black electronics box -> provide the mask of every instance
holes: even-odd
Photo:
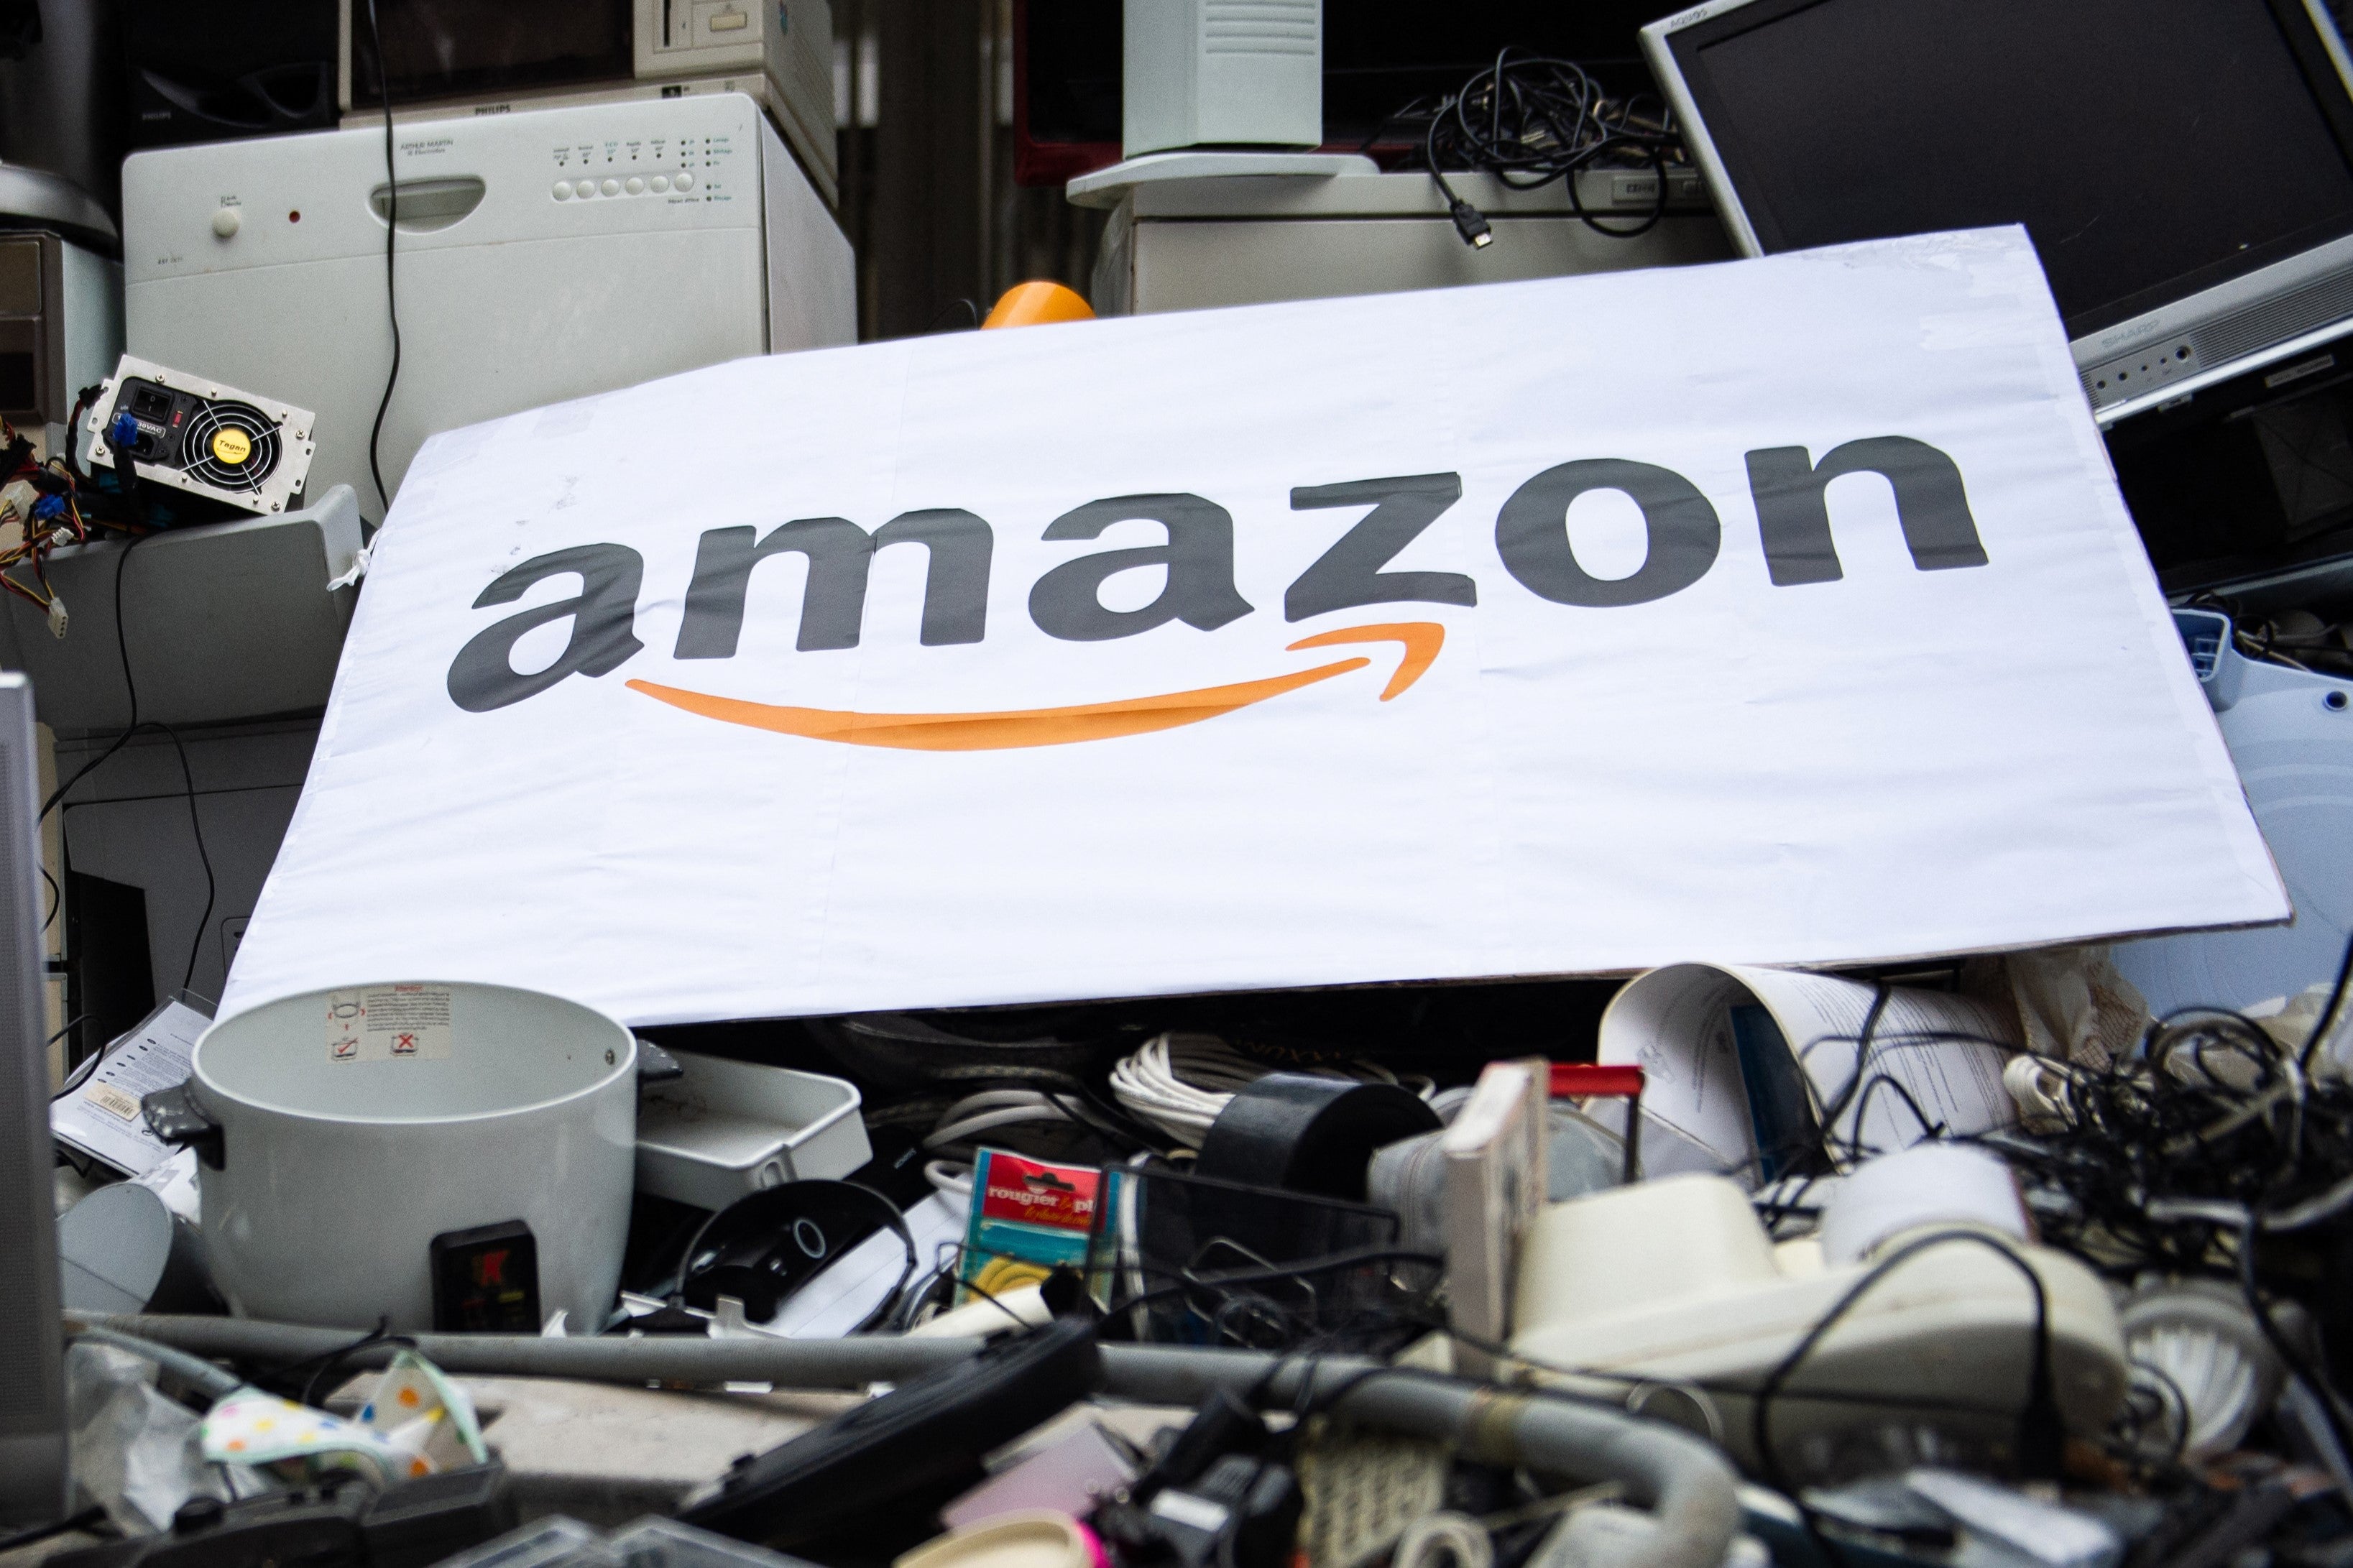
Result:
[[[2177,595],[2324,568],[2353,555],[2353,331],[2345,335],[2117,423],[2105,435],[2121,490],[2167,593]]]
[[[377,1495],[359,1484],[326,1485],[229,1502],[204,1496],[184,1505],[164,1531],[58,1553],[48,1561],[58,1568],[421,1568],[504,1533],[519,1522],[515,1494],[503,1466],[494,1461],[392,1485]]]
[[[233,0],[200,5],[183,0],[120,0],[127,142],[132,149],[236,139],[332,127],[337,123],[338,14],[334,0]]]

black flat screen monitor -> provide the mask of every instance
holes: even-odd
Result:
[[[1739,242],[1754,255],[1934,231],[2022,223],[2035,243],[2094,403],[2105,413],[2177,394],[2353,314],[2353,100],[2342,43],[2322,6],[2301,0],[1719,0],[1649,26],[1644,42]]]

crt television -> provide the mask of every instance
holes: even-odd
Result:
[[[2313,347],[2353,328],[2353,63],[2323,0],[1713,0],[1645,26],[1642,44],[1737,244],[1751,256],[1938,230],[2022,223],[2036,244],[2094,411],[2104,425]]]

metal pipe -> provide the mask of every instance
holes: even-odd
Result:
[[[242,1381],[201,1357],[178,1348],[108,1328],[91,1326],[69,1337],[79,1341],[109,1346],[148,1360],[176,1377],[210,1401],[216,1402],[242,1387]]]
[[[1630,1500],[1649,1506],[1657,1530],[1625,1556],[1623,1568],[1720,1568],[1740,1521],[1736,1472],[1720,1450],[1678,1427],[1630,1416],[1609,1406],[1351,1358],[1315,1358],[1138,1345],[1105,1345],[1110,1391],[1140,1401],[1195,1405],[1219,1388],[1279,1405],[1305,1400],[1366,1426],[1445,1441],[1467,1458],[1577,1480],[1620,1480]]]
[[[1720,1451],[1681,1428],[1562,1395],[1467,1381],[1355,1357],[1316,1357],[1146,1345],[1105,1344],[1106,1393],[1142,1402],[1192,1405],[1220,1389],[1276,1406],[1319,1407],[1364,1425],[1448,1442],[1467,1458],[1577,1480],[1618,1480],[1631,1500],[1649,1506],[1657,1529],[1626,1556],[1625,1568],[1719,1568],[1740,1521],[1736,1472]],[[754,1381],[797,1388],[858,1388],[877,1381],[899,1382],[969,1358],[982,1341],[883,1336],[838,1340],[673,1337],[545,1339],[522,1336],[418,1334],[417,1351],[448,1372],[632,1383]],[[290,1362],[323,1356],[364,1338],[365,1331],[308,1328],[228,1318],[75,1314],[83,1321],[206,1355]],[[377,1344],[352,1356],[353,1365],[380,1364],[396,1347]]]
[[[520,1375],[630,1384],[767,1382],[796,1388],[858,1390],[876,1382],[896,1382],[967,1359],[982,1347],[978,1339],[874,1337],[834,1340],[786,1340],[757,1336],[711,1338],[663,1335],[627,1338],[419,1333],[353,1352],[348,1362],[354,1369],[385,1365],[406,1343],[446,1372],[480,1375]],[[320,1328],[223,1317],[68,1313],[69,1332],[80,1321],[212,1357],[290,1363],[325,1357],[368,1338],[370,1330]]]

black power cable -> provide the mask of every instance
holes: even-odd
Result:
[[[51,1522],[25,1529],[0,1538],[0,1553],[6,1553],[54,1538],[58,1535],[95,1526],[107,1517],[103,1507],[93,1507]]]
[[[2348,939],[2328,997],[2316,1017],[2313,1027],[2298,1055],[2298,1067],[2308,1073],[2314,1058],[2346,1003],[2349,984],[2353,984],[2353,939]]]
[[[690,1237],[666,1294],[672,1310],[685,1308],[689,1288],[727,1252],[766,1238],[775,1246],[788,1235],[798,1240],[798,1222],[806,1216],[791,1215],[791,1208],[821,1189],[826,1195],[849,1197],[881,1219],[879,1226],[836,1253],[828,1245],[823,1250],[837,1258],[876,1234],[894,1234],[902,1245],[904,1265],[890,1293],[848,1332],[862,1334],[888,1319],[905,1296],[922,1266],[913,1233],[900,1209],[881,1193],[860,1183],[812,1178],[751,1194],[708,1215]],[[816,1270],[784,1289],[779,1302],[819,1271]],[[820,1221],[819,1243],[826,1242]]]
[[[122,605],[122,583],[129,557],[140,542],[152,535],[141,534],[130,540],[118,556],[112,588],[116,638],[129,706],[127,725],[99,756],[85,763],[44,801],[37,815],[41,820],[58,806],[74,786],[118,752],[142,730],[158,731],[171,740],[178,758],[195,845],[206,879],[206,898],[202,913],[192,936],[181,989],[189,990],[206,929],[216,903],[216,879],[204,835],[191,767],[182,739],[172,726],[139,718],[139,696],[127,650],[127,637]],[[131,459],[121,459],[127,468]]]
[[[386,231],[385,257],[387,314],[392,338],[391,363],[371,432],[369,457],[372,479],[382,508],[388,515],[389,500],[380,465],[381,435],[400,372],[402,353],[401,336],[397,314],[395,261],[398,201],[393,109],[387,84],[387,70],[375,0],[367,0],[367,17],[375,66],[376,85],[383,108],[386,182]]]
[[[2353,1436],[2338,1403],[2326,1379],[2307,1360],[2279,1326],[2261,1288],[2257,1272],[2256,1243],[2262,1216],[2252,1213],[2238,1239],[2237,1279],[2243,1298],[2263,1335],[2287,1371],[2317,1406],[2329,1433],[2343,1452],[2353,1458]]]
[[[191,938],[188,956],[185,965],[181,989],[184,993],[192,987],[194,972],[216,901],[216,880],[205,839],[190,763],[183,741],[175,730],[167,724],[153,723],[173,742],[183,776],[184,794],[190,819],[192,835],[206,880],[206,900]]]
[[[124,729],[100,756],[86,763],[43,802],[37,817],[45,818],[80,780],[115,755],[141,728],[138,694],[132,675],[122,607],[122,584],[130,554],[146,535],[133,535],[118,557],[111,587],[118,653],[125,681],[129,712]],[[126,458],[121,462],[128,468],[130,460]]]
[[[1559,180],[1574,214],[1590,228],[1610,237],[1633,238],[1650,231],[1666,213],[1670,164],[1686,164],[1683,142],[1663,104],[1647,95],[1621,100],[1608,97],[1591,76],[1575,62],[1506,49],[1453,94],[1418,100],[1383,122],[1363,144],[1368,149],[1390,126],[1418,124],[1422,127],[1420,155],[1466,245],[1483,248],[1494,237],[1484,216],[1458,194],[1445,177],[1447,172],[1487,172],[1513,190],[1533,190]],[[1651,211],[1630,227],[1612,226],[1585,207],[1577,175],[1597,166],[1648,167],[1658,180]]]

